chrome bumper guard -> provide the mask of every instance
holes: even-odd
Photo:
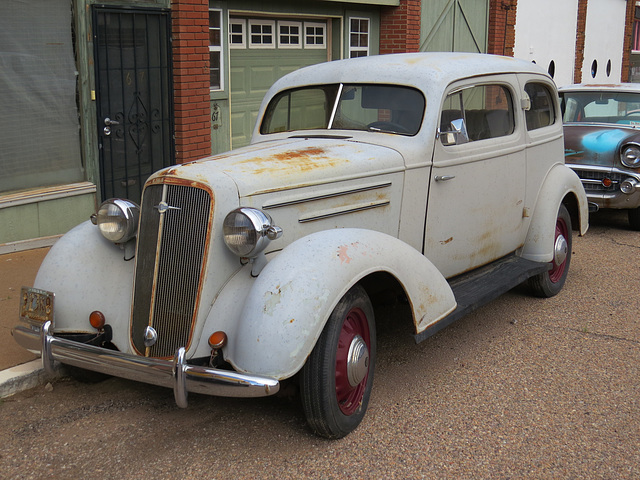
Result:
[[[45,371],[50,374],[54,373],[54,361],[93,371],[173,389],[176,404],[183,409],[188,406],[188,392],[227,397],[259,397],[273,395],[279,391],[279,381],[269,377],[245,374],[201,366],[187,365],[185,358],[185,348],[179,348],[172,361],[138,356],[85,344],[54,336],[51,330],[51,322],[47,321],[39,330],[20,325],[16,326],[12,331],[14,338],[19,345],[33,352],[40,352]]]

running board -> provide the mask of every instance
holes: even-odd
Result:
[[[420,333],[413,335],[417,344],[421,342],[462,317],[491,301],[524,282],[531,277],[549,270],[552,264],[530,261],[514,255],[510,255],[499,260],[466,274],[448,280],[457,302],[457,308],[450,314],[443,318]]]

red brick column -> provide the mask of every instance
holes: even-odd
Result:
[[[487,53],[514,57],[515,38],[515,29],[517,6],[518,0],[490,0],[489,13],[489,21],[488,44]]]
[[[627,4],[624,39],[623,54],[622,61],[621,82],[628,82],[630,78],[630,58],[632,47],[633,26],[635,15],[635,8],[636,0],[627,0]]]
[[[574,76],[574,83],[582,83],[582,66],[584,61],[585,36],[588,0],[578,0],[578,9],[576,29],[576,42],[575,53]]]
[[[176,163],[185,163],[211,154],[210,121],[208,32],[209,24],[208,0],[172,0],[173,69]]]
[[[390,7],[382,9],[381,17],[380,36],[380,54],[414,52],[418,52],[420,47],[420,30],[421,0],[400,0],[400,5],[397,7]]]

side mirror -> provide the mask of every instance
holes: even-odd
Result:
[[[443,145],[447,146],[464,144],[469,142],[469,138],[465,122],[463,118],[452,120],[450,124],[451,130],[445,131],[444,132],[438,129],[438,135]]]

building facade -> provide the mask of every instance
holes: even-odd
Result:
[[[3,49],[0,55],[0,163],[4,167],[0,182],[0,253],[52,243],[58,236],[89,217],[104,198],[126,197],[139,202],[142,185],[150,174],[161,168],[248,145],[262,97],[271,84],[284,74],[310,64],[357,56],[420,51],[456,51],[483,52],[524,58],[546,68],[559,85],[588,81],[607,83],[640,79],[640,0],[284,0],[29,0],[4,2],[0,33]]]

